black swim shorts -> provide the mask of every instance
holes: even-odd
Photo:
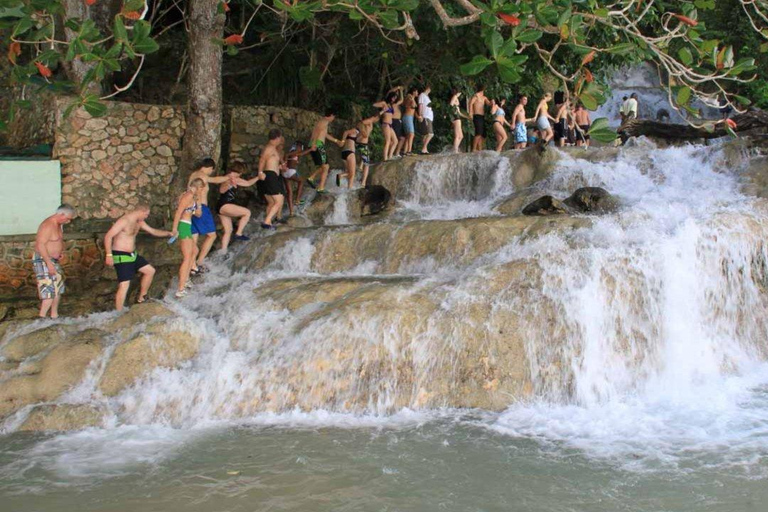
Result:
[[[132,253],[121,251],[113,250],[112,253],[113,254],[114,268],[116,272],[118,282],[130,281],[140,269],[149,264],[146,259],[139,255],[135,251]]]
[[[473,115],[474,134],[477,136],[485,137],[485,119],[483,115]]]
[[[282,181],[277,172],[269,170],[265,170],[264,173],[266,177],[263,181],[263,193],[270,196],[277,195],[282,195],[284,190],[283,186]]]

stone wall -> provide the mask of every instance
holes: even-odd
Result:
[[[62,200],[77,207],[80,216],[79,227],[101,230],[112,220],[122,215],[125,210],[145,201],[153,207],[153,219],[169,219],[172,199],[169,195],[169,185],[178,168],[181,155],[181,140],[185,127],[183,108],[176,106],[161,106],[107,101],[108,115],[95,119],[83,109],[77,109],[65,118],[64,113],[70,100],[61,97],[56,104],[56,120],[57,124],[53,157],[61,161],[62,177]]]
[[[229,118],[229,150],[221,152],[228,155],[228,162],[240,160],[246,163],[253,172],[257,169],[261,148],[268,142],[268,132],[275,128],[282,129],[286,142],[286,151],[294,141],[300,140],[308,144],[315,123],[322,117],[319,113],[293,108],[257,106],[234,106],[228,108]],[[329,160],[332,168],[341,168],[340,149],[334,144],[329,144],[328,149]],[[338,137],[348,128],[346,121],[338,119],[331,124],[330,131]],[[301,161],[300,171],[307,172],[314,168],[310,158],[305,156]]]
[[[104,265],[103,233],[72,233],[65,235],[65,249],[61,261],[69,293],[78,294],[88,291],[94,281],[104,278],[114,279],[114,271]],[[11,299],[32,298],[36,296],[36,282],[31,260],[34,253],[34,235],[20,235],[18,236],[0,236],[0,300]],[[169,246],[166,239],[160,239],[141,235],[137,241],[137,247],[140,253],[146,257],[149,262],[156,266],[178,262],[181,255],[177,245]]]

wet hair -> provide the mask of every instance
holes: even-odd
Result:
[[[460,89],[456,88],[452,88],[454,89],[451,89],[451,95],[452,97],[456,95],[461,92]]]
[[[238,160],[232,163],[229,170],[230,172],[234,172],[239,174],[243,174],[247,172],[248,171],[247,167],[244,162]]]
[[[632,98],[637,99],[638,97],[637,93],[633,93],[629,96]]]
[[[486,87],[484,84],[480,84],[482,85],[478,85],[476,89],[476,92],[484,92]]]
[[[324,116],[326,117],[335,116],[335,109],[331,107],[329,107],[324,110]]]
[[[625,101],[629,98],[627,96],[623,96],[622,100]]]
[[[150,211],[150,207],[149,204],[145,203],[140,203],[136,205],[134,209],[138,211]]]
[[[268,134],[268,138],[270,141],[275,140],[281,137],[283,132],[279,129],[275,128],[275,129],[270,130]]]
[[[544,95],[544,98],[548,98],[546,97],[552,98],[553,96],[554,95],[550,92],[546,92]]]
[[[199,178],[196,178],[190,182],[189,186],[192,187],[196,188],[200,188],[204,186],[204,184],[203,180]]]
[[[392,92],[387,96],[386,101],[388,103],[392,103],[397,101],[399,97],[399,96],[397,92]]]
[[[518,102],[520,102],[524,99],[529,97],[525,94],[520,94],[518,97]]]
[[[408,93],[413,94],[418,94],[419,92],[418,88],[414,86],[408,90]]]
[[[76,217],[77,213],[75,208],[68,204],[64,203],[59,206],[55,212],[55,214],[62,214],[72,218]]]
[[[194,168],[195,171],[199,170],[203,168],[215,168],[216,164],[214,160],[209,157],[207,157],[200,160],[195,163]]]

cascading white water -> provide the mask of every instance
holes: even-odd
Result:
[[[444,158],[437,161],[424,160],[415,166],[415,175],[410,187],[409,194],[400,201],[406,209],[417,213],[420,218],[429,219],[450,219],[476,217],[494,215],[493,206],[500,199],[514,191],[511,181],[512,170],[509,157],[488,151],[472,155],[461,154],[449,159]]]
[[[579,186],[603,186],[623,202],[619,213],[593,218],[576,230],[553,230],[535,238],[511,237],[500,247],[468,256],[468,250],[454,251],[451,240],[417,259],[392,255],[403,246],[390,242],[410,225],[371,229],[371,237],[390,236],[383,250],[328,252],[326,245],[348,235],[355,227],[343,226],[307,231],[283,244],[266,267],[234,275],[220,262],[188,299],[174,306],[205,340],[198,358],[177,369],[158,369],[113,399],[78,392],[70,399],[102,401],[115,416],[116,425],[173,425],[187,430],[214,422],[263,417],[264,411],[285,412],[294,409],[386,416],[404,408],[421,409],[452,405],[453,383],[463,380],[460,362],[474,346],[486,347],[490,354],[473,365],[481,367],[496,356],[492,340],[508,338],[510,347],[522,340],[533,394],[521,404],[510,396],[505,413],[482,422],[501,433],[562,442],[595,455],[665,463],[711,443],[767,451],[768,404],[759,387],[768,383],[768,367],[764,366],[768,313],[764,289],[768,211],[762,203],[740,193],[736,170],[725,168],[720,150],[695,146],[661,149],[642,143],[611,158],[588,160],[562,154],[551,175],[536,188],[563,199]],[[494,215],[493,206],[513,191],[508,157],[485,153],[419,164],[405,207],[426,220]],[[325,272],[319,263],[332,256],[355,261],[342,272]],[[504,271],[517,262],[525,278],[509,289]],[[258,253],[270,245],[271,237],[254,240],[246,250]],[[297,287],[278,288],[290,301],[271,291],[275,282]],[[416,223],[444,230],[446,223]],[[415,238],[409,247],[428,242]]]

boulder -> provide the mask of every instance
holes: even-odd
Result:
[[[176,329],[167,329],[164,324],[154,324],[143,330],[135,337],[117,346],[107,365],[98,385],[101,392],[107,396],[114,396],[156,368],[161,367],[176,367],[181,363],[194,357],[198,352],[200,340],[195,336],[187,332]]]
[[[380,213],[389,207],[392,201],[392,194],[384,187],[380,185],[371,185],[359,191],[359,197],[361,212],[361,216],[372,215]]]
[[[568,213],[568,208],[564,203],[550,195],[545,195],[525,206],[522,210],[523,215],[530,216],[541,216],[554,215]]]
[[[99,427],[103,425],[103,420],[107,412],[106,409],[86,404],[47,404],[35,406],[21,425],[18,430],[23,431],[64,431],[77,430],[92,427]]]
[[[175,313],[160,303],[151,301],[140,304],[133,305],[129,309],[107,325],[106,329],[112,332],[120,331],[126,329],[131,329],[157,318],[165,318],[174,317]]]
[[[39,373],[14,377],[0,383],[0,419],[14,412],[23,406],[40,402],[49,402],[56,399],[72,387],[81,382],[90,363],[101,354],[102,348],[101,339],[104,333],[96,329],[89,329],[80,333],[63,343],[56,345],[42,360]]]
[[[49,349],[63,341],[66,337],[67,329],[61,325],[54,325],[42,329],[36,330],[26,334],[13,338],[5,344],[2,351],[2,355],[10,362],[19,362]]]
[[[316,194],[314,198],[311,200],[311,204],[304,210],[303,215],[309,219],[313,225],[324,225],[326,216],[330,213],[336,200],[335,196],[329,193],[323,194]]]
[[[564,201],[565,205],[577,211],[587,213],[601,213],[612,212],[617,209],[619,204],[618,200],[605,189],[598,187],[584,187],[577,190],[568,198]]]

